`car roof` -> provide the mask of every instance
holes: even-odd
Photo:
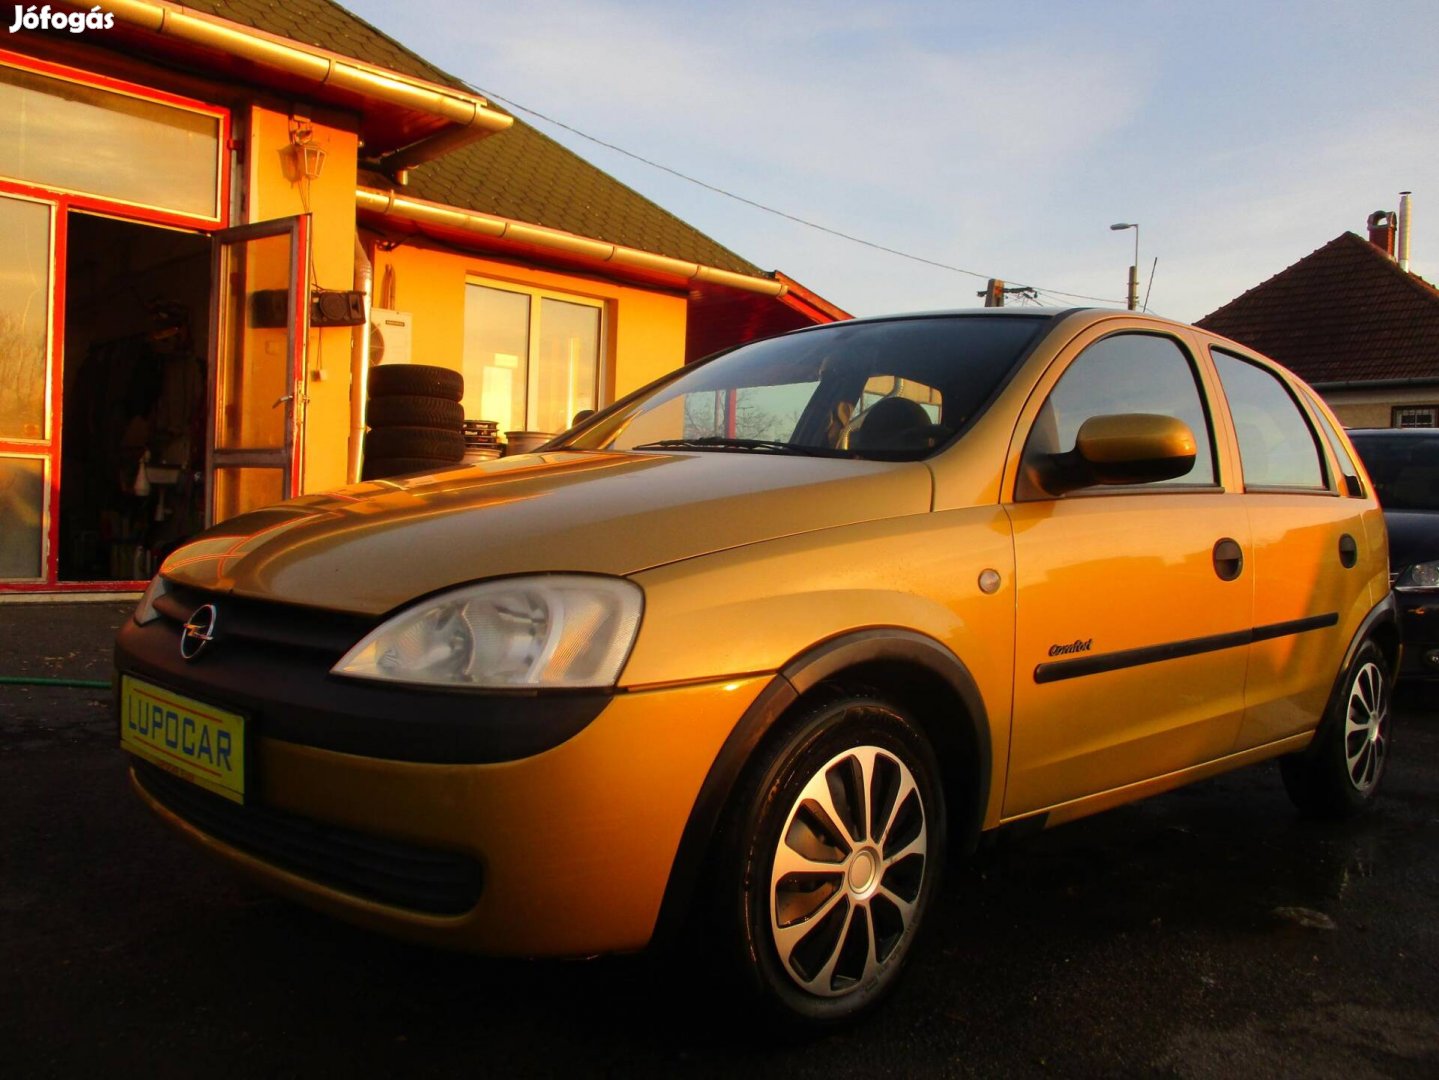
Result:
[[[1355,437],[1389,439],[1424,437],[1439,437],[1439,428],[1426,427],[1410,428],[1346,428],[1346,432],[1351,438]]]
[[[877,314],[801,328],[790,333],[822,332],[847,325],[914,319],[943,318],[1020,318],[1054,320],[1075,318],[1084,323],[1098,322],[1108,319],[1132,319],[1157,325],[1179,327],[1213,337],[1220,336],[1185,323],[1150,313],[1103,307],[1027,307],[938,309]]]

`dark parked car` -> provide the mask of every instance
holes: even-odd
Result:
[[[1402,614],[1404,654],[1401,676],[1439,679],[1439,429],[1357,429],[1348,433],[1372,480],[1383,511],[1389,535],[1391,580]]]

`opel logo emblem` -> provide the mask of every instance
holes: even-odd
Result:
[[[214,639],[217,625],[217,610],[213,604],[206,604],[196,610],[184,625],[180,641],[180,654],[187,661],[195,660],[208,644]]]

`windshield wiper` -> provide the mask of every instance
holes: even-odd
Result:
[[[803,446],[780,441],[720,436],[703,436],[701,437],[665,439],[637,445],[633,450],[662,449],[677,449],[762,451],[806,455],[826,454],[825,448]]]

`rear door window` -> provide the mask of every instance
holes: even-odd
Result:
[[[1236,428],[1246,489],[1271,488],[1329,491],[1316,435],[1293,396],[1279,377],[1264,368],[1225,351],[1211,350]]]

